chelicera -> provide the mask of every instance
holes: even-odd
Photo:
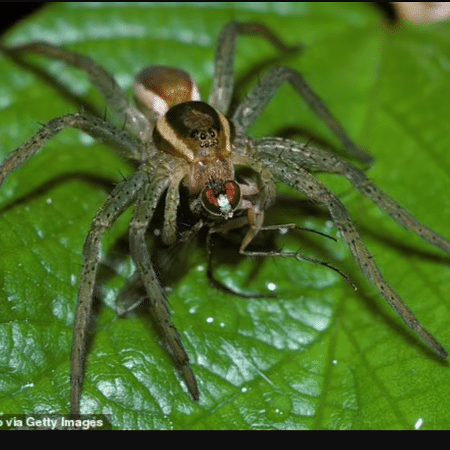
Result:
[[[94,115],[82,113],[70,114],[53,119],[4,160],[0,168],[0,184],[13,171],[33,156],[54,136],[67,128],[79,129],[112,148],[124,157],[136,163],[135,173],[117,185],[93,219],[84,245],[82,270],[74,328],[71,368],[71,414],[79,414],[83,379],[87,328],[92,308],[94,285],[99,264],[101,240],[117,219],[129,206],[134,205],[129,231],[130,252],[136,267],[136,274],[144,288],[152,312],[161,328],[170,352],[181,371],[192,399],[199,400],[198,386],[179,333],[171,321],[166,295],[153,266],[146,238],[150,223],[161,200],[165,199],[161,238],[165,245],[171,246],[181,239],[177,215],[181,202],[185,201],[194,220],[193,231],[206,227],[215,233],[225,233],[242,227],[246,230],[239,249],[240,253],[258,255],[265,253],[249,252],[247,248],[257,234],[264,228],[264,213],[276,199],[275,181],[284,183],[300,191],[309,199],[325,206],[363,272],[401,317],[436,354],[443,358],[447,357],[447,351],[421,324],[401,298],[384,278],[362,240],[342,202],[313,176],[313,172],[337,173],[344,176],[362,193],[402,225],[435,246],[450,254],[450,242],[422,224],[383,192],[368,178],[364,170],[318,145],[274,137],[256,139],[247,135],[248,129],[259,117],[283,83],[288,82],[339,138],[348,156],[363,162],[370,162],[370,156],[354,144],[323,102],[310,88],[300,73],[285,67],[276,67],[269,70],[236,108],[231,108],[234,85],[234,56],[237,36],[241,34],[257,35],[267,40],[283,53],[294,50],[263,24],[232,22],[225,26],[218,39],[212,92],[207,103],[201,100],[199,89],[193,78],[182,70],[163,66],[154,66],[140,72],[135,79],[134,92],[137,107],[132,103],[110,74],[89,57],[46,43],[35,43],[13,48],[3,48],[4,52],[18,59],[28,53],[35,53],[63,61],[85,72],[103,95],[109,107],[123,125],[122,129]],[[131,303],[125,298],[118,308],[122,313],[132,309]],[[182,190],[188,193],[186,199],[179,194]]]

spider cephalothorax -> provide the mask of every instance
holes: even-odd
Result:
[[[229,120],[205,102],[197,101],[195,102],[186,102],[175,105],[157,122],[153,132],[153,139],[157,148],[185,161],[189,166],[189,173],[183,181],[192,196],[202,191],[209,182],[232,180],[234,176],[234,168],[230,157],[232,152],[231,146],[233,138],[232,126]]]
[[[338,198],[313,176],[312,172],[336,173],[344,176],[362,193],[406,228],[450,255],[450,242],[422,224],[383,192],[355,165],[319,146],[280,138],[254,138],[247,136],[248,129],[264,110],[281,85],[288,81],[341,141],[348,155],[365,162],[371,158],[353,143],[322,101],[309,87],[300,73],[288,68],[279,67],[269,70],[247,96],[234,110],[230,109],[234,86],[233,75],[236,38],[240,34],[260,35],[283,52],[293,50],[263,24],[230,22],[219,35],[212,92],[208,102],[201,101],[198,87],[192,77],[182,70],[163,66],[146,68],[137,75],[134,86],[135,98],[139,108],[133,105],[111,75],[90,58],[49,44],[34,43],[14,48],[3,48],[4,52],[18,58],[30,51],[61,60],[86,72],[126,129],[121,129],[97,117],[85,114],[70,114],[52,120],[14,152],[6,158],[0,167],[0,185],[8,175],[37,152],[56,134],[69,127],[80,129],[137,164],[137,170],[133,175],[118,184],[93,219],[83,250],[83,262],[74,329],[71,377],[71,413],[79,414],[87,331],[100,255],[100,241],[116,220],[131,205],[135,206],[129,229],[130,253],[137,269],[132,281],[139,279],[149,303],[149,307],[161,329],[169,350],[182,374],[193,400],[199,398],[197,383],[179,333],[171,322],[167,299],[154,268],[147,241],[147,232],[159,204],[164,203],[162,239],[168,246],[181,240],[177,214],[181,202],[180,189],[187,191],[189,208],[196,221],[193,231],[209,226],[210,232],[224,233],[243,226],[247,228],[239,250],[242,254],[294,256],[285,252],[250,252],[246,249],[259,231],[268,227],[264,226],[264,211],[275,201],[275,180],[284,183],[301,192],[310,200],[324,205],[362,270],[387,301],[436,354],[445,359],[447,351],[421,324],[401,298],[384,278],[358,233],[347,210]],[[136,305],[124,297],[118,307],[122,314]]]

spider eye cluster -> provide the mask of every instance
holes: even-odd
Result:
[[[214,129],[210,128],[206,131],[201,131],[195,130],[191,132],[190,137],[193,139],[200,140],[204,141],[207,137],[214,138],[217,136],[219,130],[216,132]]]
[[[191,164],[206,158],[227,157],[231,152],[231,142],[233,138],[233,127],[226,117],[205,102],[197,101],[190,101],[178,104],[170,108],[165,115],[157,123],[153,132],[153,140],[158,149],[184,159]]]
[[[191,132],[190,137],[192,139],[200,142],[200,148],[202,149],[210,147],[216,147],[219,143],[218,137],[221,130],[216,130],[212,128],[208,128],[207,130],[195,130]]]

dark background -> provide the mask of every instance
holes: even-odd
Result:
[[[0,14],[0,35],[2,35],[7,29],[11,27],[17,22],[28,15],[31,14],[46,5],[46,2],[2,2],[2,14]]]
[[[47,2],[3,2],[3,12],[0,16],[0,36],[9,28],[13,26],[17,22],[41,8],[45,7]],[[382,9],[387,18],[391,21],[395,21],[395,13],[391,4],[386,2],[375,2],[376,6]]]

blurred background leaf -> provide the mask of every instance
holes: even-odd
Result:
[[[99,307],[95,337],[89,350],[82,403],[82,412],[110,414],[114,427],[137,429],[415,429],[449,429],[448,364],[437,360],[403,324],[362,276],[343,244],[302,234],[278,238],[277,244],[286,249],[310,251],[341,268],[358,282],[356,293],[338,275],[323,268],[287,260],[272,261],[230,260],[217,266],[217,276],[230,286],[248,292],[276,292],[278,299],[249,299],[227,295],[209,286],[205,274],[205,256],[201,249],[192,254],[190,270],[172,289],[169,301],[201,387],[200,403],[191,401],[171,362],[146,320],[136,315],[120,320],[112,309],[115,295],[133,267],[125,257],[100,292],[106,305]],[[11,30],[4,38],[9,45],[44,39],[89,55],[109,69],[128,90],[136,73],[145,66],[162,63],[182,67],[196,77],[206,99],[211,86],[215,41],[222,27],[230,20],[261,21],[276,30],[289,43],[304,43],[304,51],[282,62],[301,71],[358,144],[368,149],[377,158],[369,176],[426,224],[447,236],[450,213],[448,198],[450,163],[448,147],[449,88],[449,29],[446,23],[395,29],[388,26],[372,4],[346,3],[96,3],[53,3]],[[0,308],[0,411],[6,414],[68,413],[69,363],[73,318],[80,272],[82,245],[91,220],[113,184],[132,170],[110,151],[77,132],[68,129],[2,185],[0,231]],[[450,344],[449,259],[405,231],[342,181],[329,176],[320,176],[346,203],[383,272],[429,330],[448,348]],[[0,57],[0,151],[3,158],[51,118],[79,110],[79,106],[57,92],[37,74]],[[286,85],[251,131],[256,135],[273,135],[295,127],[339,148],[338,142]],[[109,115],[99,94],[89,86],[86,76],[59,63],[36,57],[28,59]],[[256,65],[275,56],[273,48],[258,38],[242,37],[238,43],[237,74],[240,79]],[[269,219],[272,224],[293,221],[336,235],[334,227],[323,217],[280,201]],[[116,256],[118,239],[127,231],[128,212],[104,241],[105,266]],[[281,192],[299,200],[299,196],[280,187]]]

